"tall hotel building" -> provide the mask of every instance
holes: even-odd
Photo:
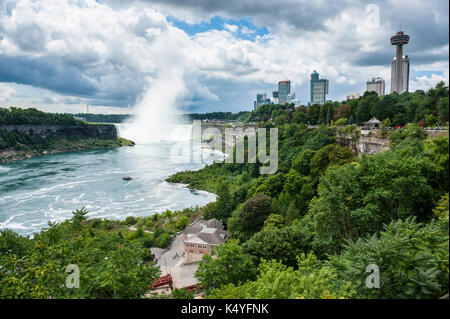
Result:
[[[291,82],[289,81],[280,81],[278,84],[278,104],[285,104],[287,101],[288,103],[288,96],[290,93],[291,86]]]
[[[323,105],[326,101],[326,94],[328,94],[329,82],[327,79],[319,79],[319,75],[320,74],[315,71],[311,74],[311,97],[310,104],[318,104]]]
[[[377,78],[373,78],[369,81],[367,81],[366,86],[366,91],[368,92],[375,91],[378,95],[379,96],[384,96],[385,94],[385,82],[382,78],[378,77]]]

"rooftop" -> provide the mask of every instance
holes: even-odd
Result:
[[[229,237],[229,233],[223,229],[224,227],[222,223],[214,218],[206,221],[202,220],[195,223],[186,227],[183,233],[186,234],[186,238],[183,242],[189,243],[208,244],[213,245],[217,245],[222,243],[226,241]]]

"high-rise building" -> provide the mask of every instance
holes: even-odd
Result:
[[[290,93],[291,83],[290,81],[279,81],[278,86],[278,103],[280,104],[284,104],[287,102],[287,98]]]
[[[396,56],[392,59],[391,74],[391,93],[396,92],[400,94],[409,90],[409,59],[407,55],[403,55],[403,45],[408,44],[409,40],[409,36],[405,34],[401,31],[400,31],[396,33],[396,35],[392,36],[390,40],[391,44],[396,46]]]
[[[254,109],[262,105],[269,104],[271,103],[270,98],[267,98],[266,93],[261,93],[263,94],[257,94],[256,96],[256,100],[254,102]]]
[[[385,94],[385,82],[382,78],[378,77],[377,78],[373,78],[370,80],[366,82],[366,91],[368,92],[375,91],[378,95],[379,96],[384,96]]]
[[[310,104],[318,104],[323,105],[326,101],[326,94],[328,94],[328,91],[329,83],[327,79],[319,79],[319,73],[317,73],[314,69],[314,71],[311,75],[311,99]]]

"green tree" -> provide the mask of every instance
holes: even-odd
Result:
[[[440,99],[437,105],[437,107],[439,115],[439,121],[442,123],[448,123],[449,121],[449,99],[448,97],[444,97]]]
[[[255,264],[259,263],[261,259],[272,260],[272,259],[281,261],[286,265],[296,267],[297,265],[297,257],[311,249],[310,241],[311,241],[310,235],[298,224],[292,225],[280,228],[274,227],[266,227],[261,231],[252,236],[249,240],[242,244],[243,251],[253,257]]]
[[[231,213],[233,208],[232,205],[232,198],[229,189],[228,183],[224,182],[222,182],[219,186],[217,193],[218,197],[217,198],[217,203],[216,208],[217,212],[215,217],[222,221],[226,219],[230,216]]]
[[[439,120],[433,115],[431,114],[426,117],[425,122],[427,127],[432,127],[437,125]]]
[[[132,242],[125,239],[118,234],[93,232],[86,229],[87,225],[81,223],[79,228],[73,228],[69,220],[59,224],[51,224],[49,228],[37,234],[32,238],[23,238],[16,235],[12,236],[10,232],[0,232],[0,248],[9,252],[0,254],[0,298],[41,298],[45,299],[64,298],[140,298],[148,291],[148,286],[159,274],[159,270],[153,265],[149,251],[136,242]],[[78,265],[80,273],[80,286],[76,289],[66,288],[66,278],[70,274],[66,272],[66,267],[72,264]]]
[[[273,261],[263,261],[259,266],[259,274],[257,280],[238,286],[230,284],[220,289],[214,289],[208,298],[233,299],[285,299],[308,298],[315,299],[350,298],[355,295],[355,291],[349,283],[338,286],[334,284],[338,275],[334,269],[324,265],[312,254],[307,255],[303,255],[298,260],[298,271],[292,267],[288,267],[279,262]]]
[[[201,283],[207,287],[211,287],[212,284],[215,288],[219,288],[230,283],[237,285],[246,281],[249,280],[255,279],[257,270],[252,260],[251,256],[243,252],[242,248],[238,244],[237,240],[230,239],[228,242],[219,246],[214,250],[213,255],[216,259],[209,255],[204,255],[203,258],[204,262],[199,264],[198,270],[196,271],[195,276]]]
[[[412,217],[405,220],[394,221],[387,225],[379,235],[375,235],[346,244],[341,256],[333,257],[331,263],[339,272],[342,279],[346,282],[351,282],[357,289],[357,298],[436,298],[448,292],[448,264],[449,260],[448,249],[448,224],[444,227],[443,223],[430,223],[425,225],[415,222]],[[365,283],[368,274],[365,270],[370,263],[379,266],[380,281],[378,289],[368,288]]]
[[[180,289],[174,289],[171,294],[171,298],[174,299],[194,299],[194,294],[191,292],[189,292],[184,288]]]
[[[271,209],[272,199],[264,194],[259,193],[245,201],[240,209],[236,210],[228,221],[228,228],[232,234],[243,241],[260,230],[263,226],[264,222],[271,213]]]
[[[370,94],[366,95],[362,98],[359,100],[358,105],[355,112],[356,119],[356,123],[361,124],[362,124],[367,121],[372,117],[371,111],[373,107],[378,101],[378,97],[376,93],[374,94]]]

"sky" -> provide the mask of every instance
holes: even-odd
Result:
[[[410,91],[429,89],[440,81],[449,82],[449,5],[447,0],[382,0],[378,1],[348,0],[335,1],[315,0],[226,0],[153,0],[127,1],[109,0],[0,0],[0,107],[32,107],[51,112],[85,112],[87,103],[92,113],[131,113],[135,105],[144,99],[152,84],[158,82],[161,93],[175,99],[180,113],[251,110],[257,93],[270,93],[276,90],[278,81],[291,80],[291,90],[303,104],[309,103],[309,75],[315,70],[324,78],[329,79],[329,100],[343,100],[351,93],[364,93],[366,81],[373,77],[383,77],[386,82],[386,92],[390,92],[390,65],[396,49],[388,41],[400,28],[410,36],[410,43],[403,48],[411,62]],[[174,76],[181,77],[183,90],[172,91],[170,78],[161,85],[160,77],[168,78],[166,69],[174,69]]]

